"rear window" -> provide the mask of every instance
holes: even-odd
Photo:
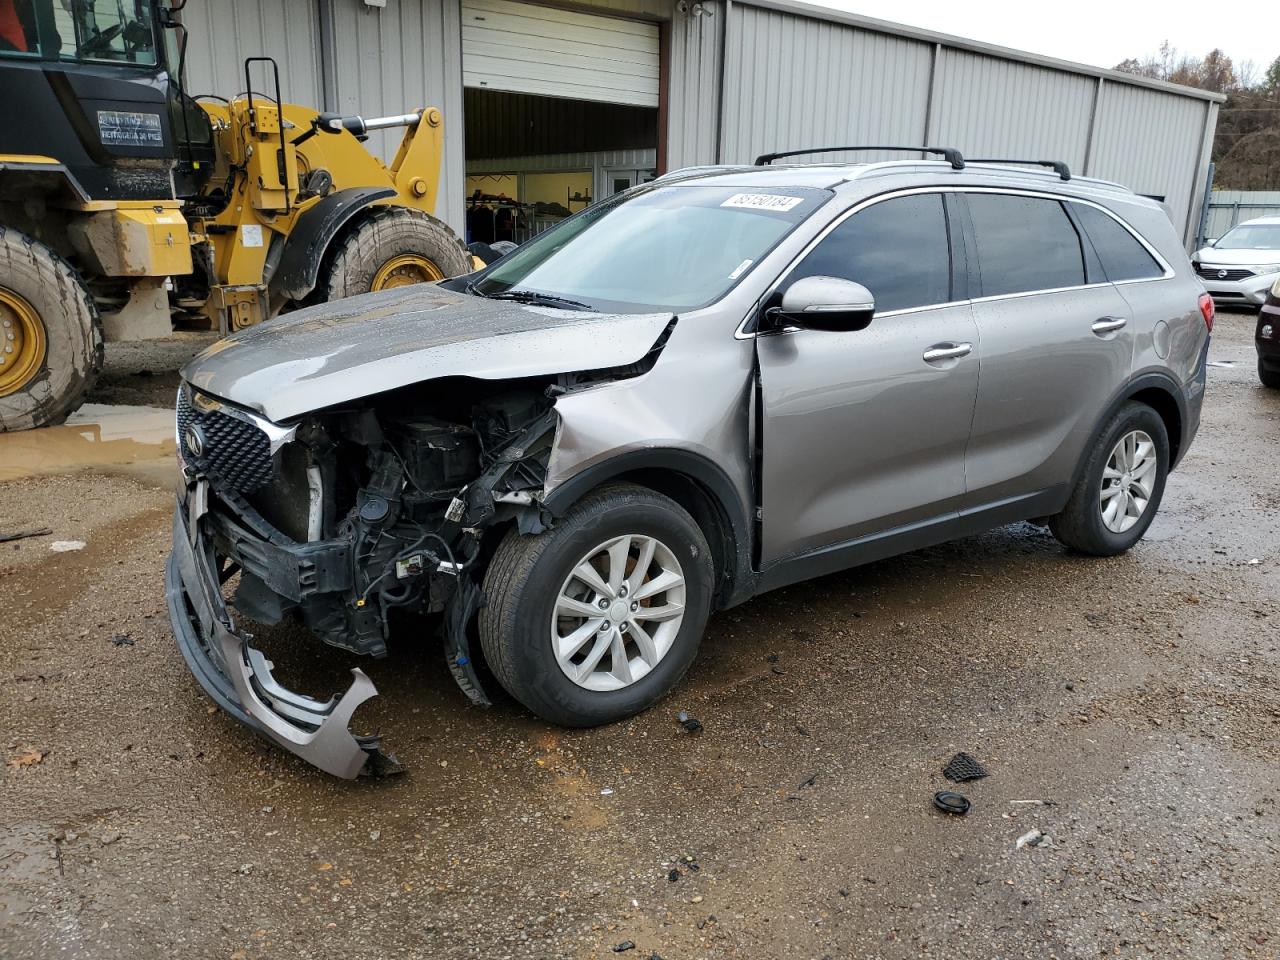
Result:
[[[1107,279],[1113,282],[1129,280],[1157,278],[1163,276],[1163,269],[1133,234],[1112,217],[1095,207],[1078,203],[1073,208],[1101,261]]]
[[[999,194],[970,193],[965,195],[973,223],[984,297],[1079,286],[1085,283],[1084,258],[1079,236],[1059,201],[1047,199]]]

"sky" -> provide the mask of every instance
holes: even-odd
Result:
[[[968,0],[808,0],[821,5],[980,41],[1107,68],[1129,57],[1142,58],[1156,53],[1164,39],[1180,51],[1200,56],[1217,46],[1238,63],[1253,60],[1259,77],[1280,53],[1280,0],[1247,0],[1228,3],[1133,0],[1074,0],[1070,3],[1053,3],[1046,0]]]

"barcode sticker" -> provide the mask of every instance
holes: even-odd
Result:
[[[802,202],[805,198],[779,195],[740,193],[733,195],[723,202],[721,206],[777,212],[785,212],[789,211]]]

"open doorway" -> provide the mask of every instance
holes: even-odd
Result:
[[[524,241],[598,201],[656,177],[660,170],[660,91],[663,86],[660,25],[506,0],[463,0],[463,53],[467,218],[467,242]]]

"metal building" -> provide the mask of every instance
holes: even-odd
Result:
[[[446,156],[439,214],[458,230],[481,231],[478,209],[508,230],[514,210],[518,230],[531,231],[604,196],[670,169],[696,164],[748,162],[764,151],[846,142],[954,145],[967,155],[1062,159],[1081,174],[1115,180],[1164,201],[1176,227],[1190,244],[1199,225],[1219,95],[785,0],[591,0],[540,4],[512,0],[202,0],[183,11],[191,37],[186,61],[191,92],[238,92],[244,85],[241,62],[248,55],[270,54],[282,64],[285,99],[372,117],[430,104],[442,108],[446,119]]]

